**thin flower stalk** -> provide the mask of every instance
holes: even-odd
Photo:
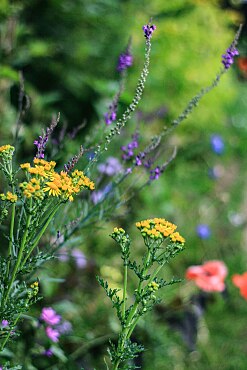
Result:
[[[145,60],[144,64],[135,92],[134,97],[131,103],[127,108],[120,119],[116,121],[115,127],[111,129],[109,134],[106,135],[104,145],[100,144],[96,148],[94,157],[88,166],[87,171],[90,166],[94,163],[98,161],[100,154],[108,149],[109,145],[112,141],[116,135],[119,135],[121,130],[125,125],[130,118],[131,118],[132,114],[136,109],[141,99],[144,90],[146,79],[148,75],[149,71],[150,58],[151,48],[151,37],[146,37]]]

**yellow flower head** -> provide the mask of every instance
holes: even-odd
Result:
[[[11,203],[15,203],[17,200],[17,195],[12,193],[8,191],[6,195],[2,193],[0,195],[0,199],[4,201],[10,201]]]
[[[171,241],[174,242],[179,242],[177,243],[183,244],[185,243],[185,239],[177,232],[174,233],[169,236]]]
[[[180,235],[178,233],[174,233],[177,227],[176,225],[162,218],[155,218],[153,219],[149,219],[141,221],[136,223],[137,228],[139,229],[144,237],[147,236],[153,239],[159,239],[161,240],[167,238],[168,236],[175,235],[173,238],[175,239],[177,237],[177,241],[182,243],[183,238],[180,236],[181,240],[176,234]]]
[[[28,178],[29,182],[24,182],[20,184],[20,188],[21,188],[24,196],[28,198],[36,198],[43,199],[46,195],[61,198],[59,199],[73,201],[75,193],[77,194],[86,188],[92,190],[94,189],[94,184],[89,178],[84,175],[82,171],[76,170],[70,176],[67,172],[63,171],[59,173],[55,172],[56,162],[52,161],[49,162],[43,159],[38,158],[34,158],[34,168],[29,163],[25,163],[21,165],[22,169],[26,171],[32,176]]]
[[[0,157],[5,158],[3,159],[10,160],[12,158],[15,148],[12,146],[8,144],[6,145],[0,146]]]
[[[20,165],[21,169],[27,170],[31,167],[30,163],[24,163]]]
[[[47,182],[46,185],[48,185],[44,188],[43,189],[44,192],[48,192],[49,194],[50,195],[58,197],[61,193],[61,190],[60,190],[58,185],[60,184],[56,184],[55,181],[50,181],[52,182]]]

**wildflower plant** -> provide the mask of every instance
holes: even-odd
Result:
[[[155,218],[142,221],[135,223],[142,236],[146,250],[145,251],[141,263],[137,263],[136,260],[131,260],[131,241],[129,236],[123,228],[114,228],[113,232],[110,236],[115,240],[120,247],[123,266],[123,287],[120,289],[111,289],[106,281],[99,277],[98,280],[101,285],[110,299],[115,310],[121,326],[117,344],[110,342],[109,354],[112,366],[112,369],[134,369],[136,366],[129,366],[129,361],[136,357],[139,352],[143,351],[143,346],[136,343],[131,340],[131,336],[138,322],[143,315],[152,309],[154,305],[160,301],[157,294],[160,289],[164,287],[180,281],[176,279],[168,281],[159,276],[164,266],[173,258],[184,249],[185,239],[176,230],[177,226],[167,220],[160,218]],[[138,283],[134,292],[128,292],[128,276],[130,272],[137,276]]]
[[[56,172],[56,162],[50,161],[35,157],[32,163],[23,163],[18,170],[14,170],[12,162],[14,151],[14,147],[8,145],[0,146],[0,167],[6,177],[7,187],[11,188],[5,193],[0,194],[1,222],[10,214],[10,229],[8,239],[8,254],[6,259],[1,258],[1,282],[0,289],[1,296],[0,321],[8,320],[8,330],[3,330],[2,335],[3,341],[1,345],[2,351],[8,340],[15,332],[15,327],[21,315],[28,310],[29,306],[37,301],[38,285],[38,281],[33,282],[29,285],[29,276],[45,261],[52,257],[50,253],[46,253],[39,251],[38,246],[41,238],[60,207],[67,202],[72,202],[77,194],[86,189],[90,190],[94,190],[94,183],[82,172],[77,169],[70,173],[64,171]],[[27,280],[22,279],[26,274]]]
[[[160,147],[162,140],[180,124],[192,112],[204,95],[211,91],[218,83],[221,77],[229,68],[237,54],[236,47],[241,29],[237,32],[235,39],[222,60],[224,67],[209,86],[199,92],[188,104],[182,113],[173,121],[169,127],[165,126],[159,134],[152,137],[145,147],[139,149],[139,129],[132,137],[132,141],[126,146],[122,146],[123,156],[123,164],[111,158],[103,165],[98,163],[113,141],[120,133],[135,111],[141,99],[149,70],[151,42],[156,26],[149,23],[143,27],[143,31],[146,45],[144,63],[132,101],[120,117],[116,117],[119,99],[124,86],[126,71],[131,65],[133,60],[129,44],[125,53],[121,55],[117,69],[120,73],[120,82],[119,89],[105,116],[105,124],[89,135],[80,151],[59,171],[55,160],[46,160],[46,146],[59,120],[59,115],[34,143],[38,150],[32,162],[23,163],[16,167],[13,161],[15,147],[8,144],[0,146],[0,169],[5,177],[4,192],[0,194],[0,223],[3,227],[3,234],[8,245],[6,255],[0,258],[0,322],[2,323],[0,333],[0,350],[3,351],[8,341],[14,339],[19,335],[17,324],[32,304],[39,300],[39,280],[33,277],[39,267],[45,262],[51,259],[56,251],[65,245],[72,235],[84,227],[93,225],[92,221],[112,216],[114,210],[126,202],[126,189],[121,193],[119,189],[129,175],[142,168],[150,172],[140,188],[159,178],[176,154],[176,148],[166,162],[155,164],[152,155]],[[157,292],[163,287],[172,284],[178,280],[165,281],[159,274],[164,266],[184,248],[184,238],[177,232],[175,225],[163,219],[156,218],[136,223],[142,235],[146,249],[141,263],[131,259],[130,238],[122,228],[116,228],[111,236],[120,246],[124,272],[124,278],[121,298],[119,289],[111,289],[105,280],[97,278],[111,300],[121,325],[121,331],[116,345],[112,343],[109,351],[112,368],[130,369],[129,362],[144,348],[131,341],[131,335],[140,318],[158,302]],[[54,248],[40,249],[41,239],[59,211],[62,216],[59,220],[63,233],[59,230]],[[81,192],[80,203],[76,202],[78,213],[66,229],[63,223],[69,207]],[[138,285],[132,296],[127,290],[128,274],[131,270],[138,279]],[[56,342],[59,336],[57,328],[47,326],[46,334]],[[102,192],[88,198],[84,193],[95,190]],[[84,153],[82,170],[75,168]],[[100,176],[91,177],[97,167]],[[108,181],[101,181],[103,176],[107,177]],[[96,187],[102,184],[102,190]],[[129,168],[125,167],[127,161]]]

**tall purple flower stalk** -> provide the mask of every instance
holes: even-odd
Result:
[[[44,154],[45,148],[47,144],[48,140],[54,129],[57,125],[59,121],[60,117],[60,114],[58,114],[57,118],[53,118],[51,123],[49,127],[47,127],[45,131],[43,129],[43,133],[42,137],[41,134],[38,139],[34,141],[34,145],[36,145],[37,149],[37,153],[35,157],[43,159],[44,158]]]

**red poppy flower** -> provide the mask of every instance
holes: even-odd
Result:
[[[232,276],[232,280],[233,284],[239,288],[240,288],[240,293],[246,300],[247,298],[247,272],[246,272],[241,275],[237,274],[236,274]]]
[[[247,57],[239,57],[237,61],[238,66],[241,71],[242,71],[244,75],[247,75]]]
[[[192,266],[187,269],[186,274],[186,278],[189,280],[194,280],[197,286],[204,291],[208,292],[212,292],[216,291],[221,292],[225,289],[225,285],[224,281],[227,274],[227,268],[225,264],[221,261],[214,260],[206,262],[202,265]]]

